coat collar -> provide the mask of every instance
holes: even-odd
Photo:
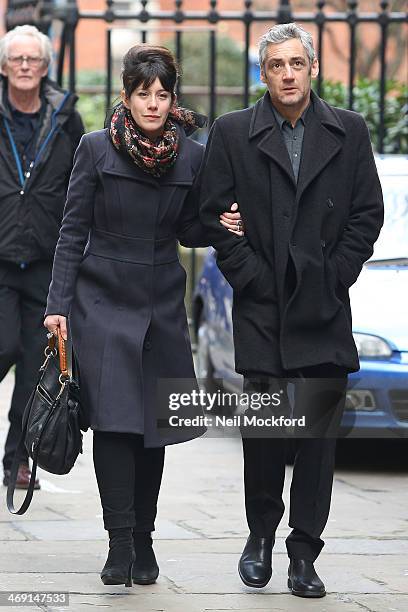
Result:
[[[152,186],[167,185],[183,185],[190,186],[193,182],[194,177],[189,156],[189,152],[188,139],[183,130],[180,128],[179,152],[175,164],[170,168],[166,174],[159,178],[157,178],[145,172],[132,161],[129,156],[123,154],[114,147],[109,136],[109,130],[107,130],[107,150],[103,170],[104,173],[116,175],[151,184]]]
[[[307,122],[305,127],[300,168],[297,187],[296,200],[299,201],[306,188],[337,154],[342,149],[345,132],[344,126],[333,109],[316,95],[312,91],[311,100],[313,107],[313,112],[309,113]]]
[[[268,92],[255,104],[249,128],[249,140],[261,136],[257,146],[260,150],[272,159],[287,175],[297,189],[297,201],[308,185],[336,154],[341,149],[343,137],[345,133],[344,126],[334,110],[315,94],[311,91],[311,101],[312,107],[308,113],[303,142],[301,163],[298,181],[296,185],[291,163],[284,141],[275,117]]]
[[[255,105],[250,123],[249,134],[249,139],[251,140],[260,135],[261,137],[257,144],[258,149],[274,161],[285,173],[295,186],[295,179],[289,156],[280,130],[274,114],[268,91]]]

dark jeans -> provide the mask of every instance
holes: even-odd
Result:
[[[94,431],[93,444],[93,454],[95,471],[103,510],[104,526],[106,530],[125,527],[131,527],[138,532],[149,532],[154,531],[154,523],[157,512],[157,504],[163,469],[165,451],[164,447],[156,448],[144,448],[143,435]]]
[[[15,264],[0,262],[0,381],[5,377],[11,367],[15,364],[15,385],[8,417],[10,425],[5,445],[3,464],[4,469],[10,469],[21,433],[21,425],[24,409],[38,379],[38,371],[43,361],[46,342],[46,330],[43,325],[44,315],[52,266],[51,262],[40,261],[29,264],[24,270]],[[20,461],[28,461],[28,455],[24,454]]]
[[[310,422],[320,424],[317,430],[320,437],[314,435],[292,438],[283,435],[275,437],[243,437],[245,499],[247,520],[250,531],[260,537],[274,536],[284,512],[282,496],[285,474],[285,462],[288,445],[296,450],[290,494],[290,505],[289,526],[293,529],[286,541],[289,557],[315,561],[324,545],[321,536],[329,515],[335,459],[336,437],[324,437],[324,427],[329,426],[332,434],[334,425],[339,423],[343,411],[347,374],[343,368],[329,364],[324,364],[294,372],[283,372],[279,378],[271,378],[267,382],[264,375],[257,378],[251,372],[251,378],[245,378],[244,389],[247,393],[267,391],[271,394],[280,391],[287,383],[287,378],[300,378],[299,383],[294,380],[294,417],[305,413]],[[321,392],[316,403],[316,384],[318,379],[334,379],[335,393]]]

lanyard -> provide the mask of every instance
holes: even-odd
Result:
[[[28,178],[30,177],[32,169],[38,161],[43,153],[47,145],[58,127],[56,124],[56,117],[64,105],[66,100],[70,94],[67,92],[57,109],[52,113],[51,120],[51,129],[36,155],[35,159],[30,163],[28,172],[24,175],[23,169],[16,145],[7,118],[3,116],[3,120],[11,146],[17,169],[22,190],[23,189]]]
[[[9,138],[16,164],[20,182],[22,188],[25,182],[22,165],[20,159],[14,139],[7,119],[3,116],[3,121]]]

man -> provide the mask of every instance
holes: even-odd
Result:
[[[3,485],[8,485],[10,469],[21,433],[21,423],[23,411],[36,382],[46,340],[44,333],[43,320],[55,246],[57,241],[74,151],[84,130],[80,116],[75,110],[76,96],[65,92],[47,78],[52,49],[50,39],[32,26],[24,25],[9,31],[0,41],[0,65],[2,74],[0,84],[0,296],[0,382],[15,363],[15,384],[9,415],[10,425],[5,445]],[[17,481],[17,488],[27,488],[30,477],[27,455],[21,457]]]
[[[311,92],[311,79],[318,75],[318,66],[311,35],[295,23],[274,26],[260,39],[259,54],[262,81],[267,85],[267,93],[254,107],[220,117],[213,125],[207,146],[202,186],[202,219],[211,231],[219,267],[234,289],[233,315],[236,370],[244,375],[244,391],[287,392],[287,379],[295,379],[295,410],[318,428],[295,440],[296,452],[291,489],[289,526],[293,529],[286,541],[289,560],[288,585],[294,595],[305,597],[323,597],[326,590],[313,565],[324,544],[320,537],[328,518],[334,468],[335,438],[325,435],[332,425],[338,425],[343,407],[347,373],[359,369],[358,357],[352,334],[348,289],[356,280],[366,259],[370,258],[383,221],[382,196],[367,128],[362,118],[356,113],[331,107]],[[246,513],[250,534],[239,563],[239,574],[246,585],[264,587],[272,575],[271,555],[276,530],[284,511],[282,497],[285,469],[285,438],[243,437]],[[221,234],[217,227],[218,214],[225,209],[231,199],[238,202],[245,227],[245,237]]]

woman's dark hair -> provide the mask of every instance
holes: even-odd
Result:
[[[122,81],[125,92],[127,98],[129,98],[135,89],[141,85],[146,88],[150,87],[157,77],[165,90],[171,93],[173,98],[177,80],[179,73],[176,61],[172,54],[167,48],[159,46],[155,46],[147,44],[138,44],[128,50],[123,59]]]

